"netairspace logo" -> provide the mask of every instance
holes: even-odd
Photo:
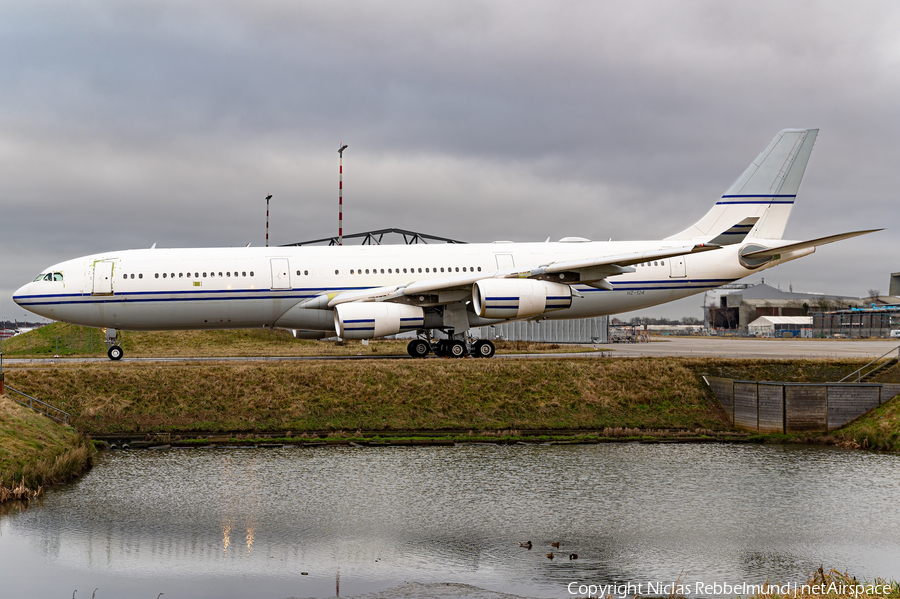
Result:
[[[865,595],[887,595],[891,590],[891,585],[887,584],[850,585],[834,583],[814,585],[793,583],[784,585],[716,582],[710,583],[699,581],[693,583],[650,581],[642,583],[625,583],[595,584],[575,581],[567,584],[567,590],[570,595],[589,597],[626,599],[638,595],[699,595],[703,596],[716,595],[747,595],[798,594],[835,594],[856,596]]]

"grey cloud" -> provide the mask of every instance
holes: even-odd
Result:
[[[397,226],[471,240],[556,238],[568,235],[618,239],[663,237],[698,218],[781,127],[818,126],[822,129],[787,235],[805,237],[873,226],[896,227],[894,162],[897,153],[900,44],[895,41],[900,11],[889,2],[803,3],[634,2],[625,4],[513,2],[381,3],[223,2],[120,2],[78,4],[58,2],[0,4],[0,203],[4,212],[2,313],[12,289],[51,262],[108,248],[148,245],[234,245],[263,240],[264,193],[274,192],[272,237],[282,242],[330,235],[336,227],[336,146],[342,140],[351,144],[345,158],[347,230]],[[888,231],[779,269],[799,288],[863,293],[896,267],[877,249],[897,242],[896,232]]]

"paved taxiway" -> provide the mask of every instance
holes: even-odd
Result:
[[[794,339],[755,339],[700,337],[670,337],[649,343],[596,345],[597,351],[558,354],[497,354],[496,359],[611,357],[696,357],[802,359],[868,358],[875,358],[898,348],[898,339],[856,340]],[[403,355],[389,356],[285,356],[259,357],[125,357],[122,361],[135,362],[207,362],[230,361],[296,361],[321,360],[413,359]],[[107,358],[78,358],[4,359],[8,364],[36,364],[90,362],[109,362]]]
[[[612,355],[625,357],[644,356],[712,357],[735,358],[813,359],[818,358],[875,358],[897,348],[900,343],[895,339],[851,340],[821,339],[757,339],[702,337],[669,337],[648,343],[597,345],[598,348],[614,350]]]

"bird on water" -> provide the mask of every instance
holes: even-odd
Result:
[[[530,550],[532,547],[532,543],[531,541],[527,541],[525,542],[520,542],[519,545],[521,547],[526,548]]]

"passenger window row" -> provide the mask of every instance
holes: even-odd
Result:
[[[385,274],[385,269],[351,269],[349,274]],[[423,273],[423,268],[403,268],[402,273]],[[445,268],[441,266],[439,270],[436,266],[435,268],[424,268],[424,272],[429,273],[445,272]],[[401,269],[394,269],[388,268],[386,274],[401,274]],[[462,267],[461,272],[475,272],[477,267]],[[460,272],[460,267],[446,267],[446,272]],[[481,273],[482,268],[478,266],[476,271]]]
[[[665,266],[665,262],[666,261],[663,260],[659,261],[655,261],[651,262],[641,263],[637,265],[638,267],[657,266]]]
[[[155,273],[155,278],[177,278],[193,278],[196,279],[209,277],[213,278],[217,276],[221,278],[239,277],[248,277],[248,271],[235,272],[228,271],[224,273],[219,271],[218,273],[214,272],[194,272],[192,277],[192,273]],[[123,279],[135,279],[135,273],[123,274]],[[136,278],[142,279],[144,274],[138,273]],[[249,277],[255,276],[253,271],[249,271]]]

